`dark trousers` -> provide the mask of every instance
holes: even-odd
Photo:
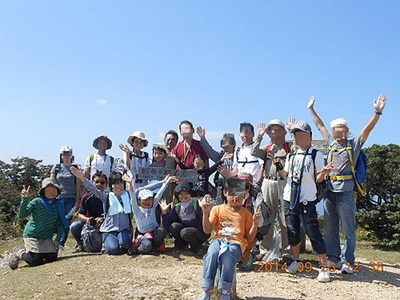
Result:
[[[169,227],[169,231],[175,239],[175,248],[182,248],[188,244],[191,247],[192,251],[196,252],[200,249],[202,245],[208,238],[208,236],[201,232],[197,229],[193,227],[186,227],[182,224],[177,222],[173,222]]]
[[[22,259],[31,266],[36,266],[42,264],[46,262],[52,262],[57,260],[57,254],[56,252],[48,253],[40,253],[26,252],[22,255]]]

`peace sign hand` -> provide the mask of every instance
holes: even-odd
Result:
[[[258,226],[259,223],[261,219],[261,206],[257,206],[253,216],[253,223]]]
[[[21,196],[24,197],[28,197],[29,192],[30,188],[30,186],[27,186],[27,188],[24,184],[23,187],[23,188],[21,192]]]

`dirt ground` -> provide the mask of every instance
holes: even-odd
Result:
[[[159,255],[141,255],[132,257],[125,255],[117,256],[83,253],[72,253],[71,248],[61,252],[57,262],[32,268],[21,262],[19,269],[12,271],[6,266],[0,268],[0,299],[151,299],[195,299],[200,290],[199,286],[202,274],[202,260],[191,255],[187,252],[176,255],[169,251]],[[316,279],[317,273],[315,261],[311,261],[314,270],[306,269],[294,275],[288,274],[281,270],[282,265],[268,264],[254,265],[254,271],[246,273],[237,272],[237,292],[236,299],[352,299],[400,299],[400,264],[392,265],[384,263],[373,272],[370,262],[361,260],[358,268],[359,272],[353,275],[343,275],[338,271],[332,272],[331,283],[319,283]]]

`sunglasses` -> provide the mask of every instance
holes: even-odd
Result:
[[[96,184],[106,184],[106,181],[95,181]]]

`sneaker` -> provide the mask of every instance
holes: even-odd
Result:
[[[14,247],[12,250],[12,252],[8,263],[10,268],[13,270],[17,269],[19,264],[20,258],[18,255],[18,253],[21,249],[18,247]]]
[[[327,268],[323,268],[319,270],[319,273],[317,278],[318,282],[329,282],[330,280],[330,273],[328,269]]]
[[[145,233],[144,237],[149,240],[152,240],[153,238],[153,234],[148,232],[146,233]]]
[[[341,270],[342,266],[342,262],[341,261],[335,262],[328,260],[327,261],[327,266],[332,270]]]
[[[228,294],[227,294],[220,293],[217,299],[220,300],[229,300],[231,299],[230,296],[229,292]]]
[[[76,245],[74,250],[73,253],[81,252],[85,251],[84,250],[83,244],[80,243]]]
[[[210,300],[211,298],[211,291],[205,291],[203,290],[196,299],[197,300]]]
[[[157,247],[156,247],[155,251],[156,249],[156,252],[164,252],[166,251],[165,244],[165,240],[163,240],[162,244]]]
[[[293,274],[297,273],[297,266],[298,262],[295,260],[287,267],[286,272],[289,273]]]
[[[253,270],[253,263],[254,261],[252,256],[250,255],[248,259],[244,262],[239,262],[238,265],[239,270],[245,272],[249,272]]]
[[[352,274],[354,273],[354,269],[352,264],[351,264],[345,263],[347,264],[343,264],[341,268],[341,273],[344,274]]]

